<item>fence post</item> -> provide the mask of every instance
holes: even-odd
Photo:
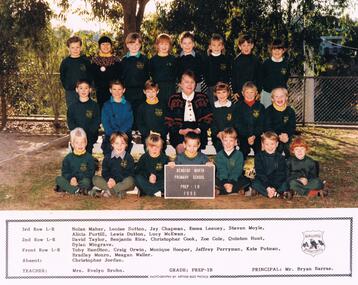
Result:
[[[304,123],[313,123],[315,122],[314,113],[314,80],[316,80],[312,77],[306,77],[304,83],[304,110],[304,117],[303,119]]]

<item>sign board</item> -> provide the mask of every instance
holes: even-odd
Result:
[[[166,165],[164,170],[165,174],[164,187],[164,195],[165,199],[215,199],[215,167],[206,165],[177,165],[172,168]]]

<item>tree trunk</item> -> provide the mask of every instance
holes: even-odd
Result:
[[[7,108],[6,95],[3,88],[0,88],[1,95],[0,93],[1,101],[1,125],[0,130],[2,130],[6,127],[7,119]],[[2,84],[2,78],[0,78],[0,86],[4,86]]]
[[[124,18],[124,37],[125,39],[127,35],[132,32],[139,32],[143,19],[145,7],[149,0],[122,0],[118,2],[120,2],[123,8]],[[138,11],[137,8],[137,4],[138,6]]]

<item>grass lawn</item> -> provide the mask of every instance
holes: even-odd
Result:
[[[154,209],[241,209],[264,208],[320,208],[343,207],[358,207],[358,176],[357,172],[358,160],[358,130],[346,130],[310,127],[299,129],[308,141],[311,147],[310,155],[320,162],[320,177],[326,181],[326,187],[329,191],[329,196],[325,198],[309,198],[295,197],[290,201],[278,199],[272,200],[260,196],[248,198],[242,195],[222,196],[217,197],[213,200],[167,200],[155,197],[138,197],[134,195],[127,195],[126,199],[120,200],[114,197],[108,198],[94,198],[86,196],[74,196],[62,193],[55,193],[53,189],[55,177],[60,174],[61,162],[67,151],[66,146],[59,148],[51,147],[45,150],[24,155],[0,164],[0,210],[93,210],[97,209],[104,210],[120,210],[129,209],[133,210]]]

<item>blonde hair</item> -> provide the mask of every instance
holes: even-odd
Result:
[[[209,46],[207,50],[207,55],[210,55],[212,51],[210,48],[211,43],[214,41],[218,41],[222,43],[223,47],[222,52],[221,50],[221,54],[225,54],[226,50],[225,51],[224,41],[223,37],[219,34],[214,33],[211,38],[209,42]]]
[[[244,94],[245,90],[250,89],[254,89],[256,93],[255,98],[256,101],[260,100],[260,93],[259,95],[257,87],[252,81],[248,81],[243,85],[242,90],[242,94]]]
[[[282,91],[288,100],[289,93],[288,95],[288,90],[286,88],[282,87],[276,87],[278,88],[274,88],[271,92],[271,99],[273,99],[274,95],[274,93],[278,91]]]
[[[129,33],[126,38],[125,40],[125,44],[132,43],[134,43],[137,39],[141,45],[142,43],[142,38],[140,34],[136,32],[132,32],[134,33]]]
[[[86,133],[83,129],[78,127],[78,128],[73,129],[70,133],[70,141],[71,145],[73,145],[76,139],[79,138],[84,139],[86,142],[87,145],[87,137]]]
[[[152,133],[146,138],[145,142],[147,149],[150,146],[160,146],[162,149],[163,145],[163,141],[160,135],[156,133]]]
[[[269,131],[266,132],[264,132],[261,136],[261,141],[263,144],[265,140],[272,140],[276,142],[280,141],[278,136],[275,132]]]

